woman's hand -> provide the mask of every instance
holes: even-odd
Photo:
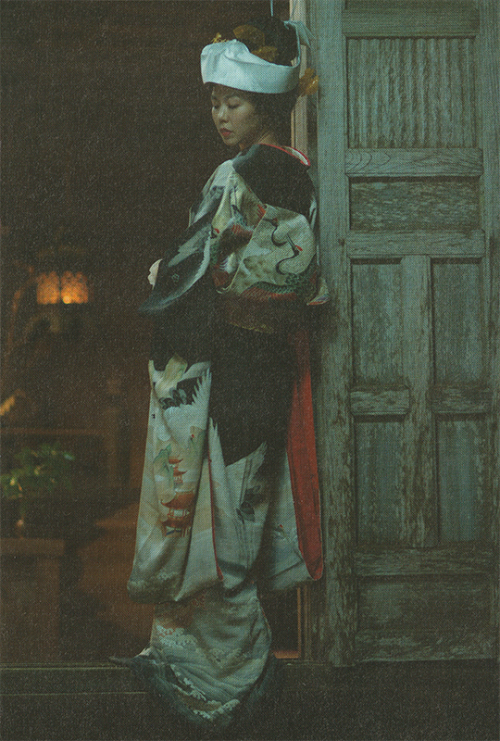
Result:
[[[150,284],[154,287],[155,285],[161,260],[162,259],[159,259],[150,267],[150,271],[148,276],[148,280]]]

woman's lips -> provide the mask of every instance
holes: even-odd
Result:
[[[220,129],[220,132],[221,136],[226,137],[230,136],[232,132],[230,130],[224,129]]]

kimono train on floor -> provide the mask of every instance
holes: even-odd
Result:
[[[191,212],[189,229],[152,271],[153,292],[142,308],[156,320],[150,365],[151,403],[134,564],[128,587],[132,600],[156,603],[150,645],[137,657],[123,661],[175,711],[202,725],[227,724],[238,707],[263,693],[272,676],[271,633],[257,591],[289,588],[322,574],[319,509],[306,328],[309,307],[326,300],[318,276],[313,228],[315,204],[306,158],[296,150],[256,144],[216,169]]]

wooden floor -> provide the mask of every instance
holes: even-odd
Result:
[[[422,662],[386,664],[381,663],[329,670],[323,665],[281,659],[285,681],[280,693],[276,691],[258,713],[221,733],[203,734],[169,715],[169,710],[141,690],[128,670],[101,662],[108,654],[133,655],[146,645],[151,623],[150,607],[132,604],[125,593],[133,549],[137,507],[136,503],[99,522],[98,537],[89,540],[74,553],[74,569],[69,555],[66,566],[71,578],[62,578],[60,654],[63,664],[10,665],[2,670],[1,686],[3,711],[0,737],[4,741],[195,741],[211,738],[220,741],[327,741],[498,741],[500,735],[498,716],[499,664],[491,661]]]
[[[320,665],[300,665],[296,662],[284,662],[285,685],[280,694],[269,697],[259,714],[220,733],[204,734],[171,717],[163,706],[139,689],[126,669],[104,665],[10,667],[4,670],[2,678],[3,717],[1,738],[5,741],[144,741],[199,741],[210,738],[222,741],[253,740],[268,741],[397,741],[498,741],[500,734],[498,712],[498,663],[490,661],[363,664],[354,668],[334,669],[330,674]]]
[[[1,741],[200,741],[211,738],[220,741],[469,741],[498,741],[500,735],[498,715],[499,665],[491,661],[381,663],[329,670],[323,665],[286,660],[292,655],[281,653],[285,679],[282,691],[270,696],[257,714],[222,732],[205,735],[169,715],[167,708],[141,690],[128,670],[101,662],[108,654],[133,655],[146,646],[151,624],[150,607],[132,604],[125,593],[134,543],[136,505],[132,505],[99,522],[98,536],[67,556],[69,577],[62,579],[60,657],[66,663],[54,664],[8,665],[1,673],[2,710]]]

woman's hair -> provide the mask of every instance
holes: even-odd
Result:
[[[262,118],[264,123],[279,137],[289,137],[290,119],[291,113],[297,100],[299,93],[298,86],[289,92],[272,94],[263,93],[245,92],[245,94],[255,107],[256,111]]]

